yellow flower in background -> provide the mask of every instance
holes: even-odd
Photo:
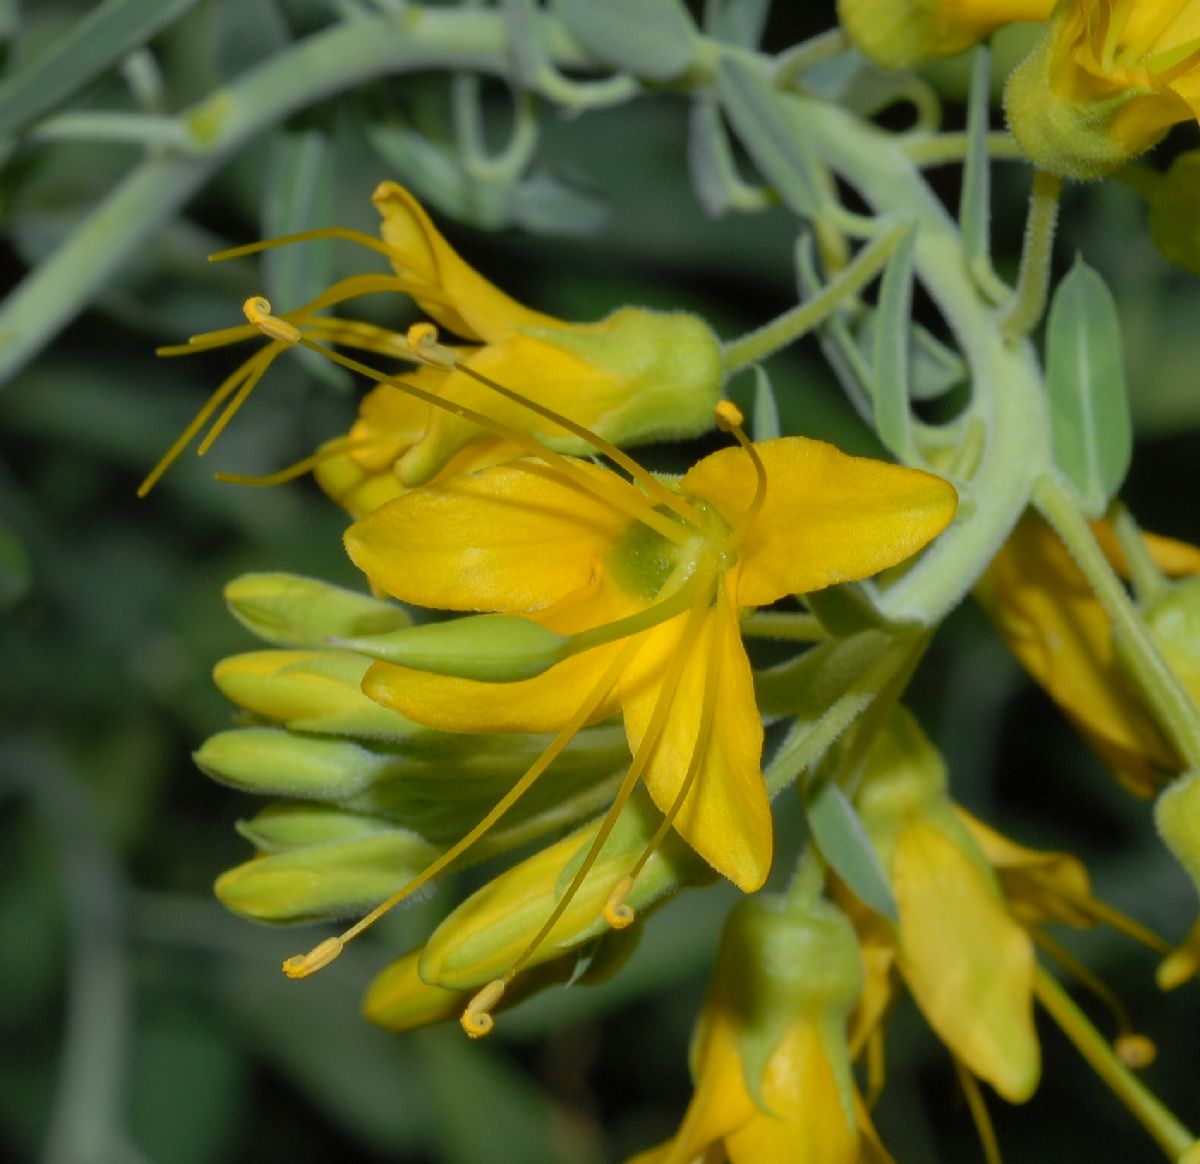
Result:
[[[282,350],[301,341],[401,362],[396,372],[440,399],[521,427],[554,447],[589,454],[592,447],[551,421],[490,391],[476,376],[499,381],[529,401],[549,404],[602,437],[627,445],[695,436],[709,428],[724,376],[720,343],[698,316],[626,306],[595,323],[570,324],[520,305],[472,269],[447,243],[415,198],[396,183],[384,182],[372,197],[382,219],[382,240],[342,229],[319,230],[226,251],[214,258],[230,258],[289,243],[332,237],[352,241],[386,256],[394,273],[361,275],[342,280],[308,304],[280,313],[269,343],[230,375],[143,483],[143,494],[224,404],[198,451],[207,450]],[[228,477],[244,483],[273,483],[315,468],[323,486],[357,516],[397,494],[441,474],[466,471],[519,456],[522,449],[449,409],[433,408],[384,382],[369,396],[352,431],[291,468],[265,478]],[[410,347],[406,331],[321,313],[353,300],[386,293],[403,295],[463,343],[444,349],[452,358],[432,367]],[[260,328],[253,322],[198,337],[159,353],[176,356],[260,337]]]
[[[769,870],[772,845],[769,807],[759,768],[762,728],[738,624],[739,610],[877,572],[910,556],[945,528],[957,504],[952,486],[929,474],[847,456],[821,442],[792,437],[717,452],[701,461],[671,489],[643,472],[638,488],[606,469],[573,459],[556,468],[527,459],[440,482],[396,499],[351,527],[345,539],[350,556],[378,589],[410,603],[441,609],[516,613],[572,643],[568,656],[539,675],[499,684],[380,662],[363,679],[366,694],[411,719],[446,731],[548,731],[558,729],[584,706],[589,720],[622,711],[636,769],[658,805],[689,844],[719,871],[746,891],[759,887]],[[385,635],[377,654],[389,658],[390,644]],[[598,676],[612,677],[596,692]]]
[[[1064,177],[1091,179],[1110,173],[1156,144],[1173,124],[1195,119],[1200,112],[1200,0],[1060,0],[1041,40],[1010,78],[1006,93],[1006,106],[1011,129],[1025,153],[1041,168]]]
[[[976,595],[1018,659],[1058,705],[1124,784],[1140,795],[1152,795],[1162,774],[1180,771],[1179,758],[1127,683],[1116,660],[1108,616],[1060,540],[1042,519],[1030,515],[1017,526],[976,589]],[[1144,534],[1145,545],[1164,573],[1176,576],[1200,572],[1200,549],[1169,539]],[[1103,548],[1119,571],[1125,566],[1109,527],[1098,522],[1095,527]]]
[[[1040,21],[1049,18],[1055,0],[839,0],[838,9],[840,21],[857,48],[870,58],[889,68],[906,68],[928,60],[958,53],[972,46],[1003,25],[1019,21]]]
[[[871,748],[857,801],[861,817],[892,887],[900,922],[893,932],[887,920],[848,901],[869,957],[865,1013],[874,1024],[886,1009],[890,992],[890,966],[893,961],[931,1027],[971,1073],[991,1084],[1003,1098],[1020,1103],[1033,1094],[1040,1076],[1040,1050],[1032,1020],[1034,953],[1030,937],[1011,914],[987,860],[956,813],[946,791],[947,775],[940,757],[907,712],[897,711]],[[855,1045],[865,1037],[862,1020],[856,1022]]]
[[[797,1164],[883,1164],[890,1159],[877,1138],[852,1081],[844,1024],[862,983],[854,930],[837,909],[821,899],[800,907],[781,898],[755,899],[736,906],[727,923],[710,991],[693,1040],[691,1063],[696,1092],[674,1139],[638,1156],[629,1164],[677,1164],[728,1159],[733,1164],[763,1164],[769,1160]]]

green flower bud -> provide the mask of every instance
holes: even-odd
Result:
[[[821,898],[801,903],[782,897],[759,897],[740,902],[731,913],[722,938],[713,990],[715,1004],[732,1006],[738,1014],[738,1043],[748,1090],[760,1105],[766,1107],[761,1092],[762,1079],[773,1056],[790,1028],[801,1018],[816,1024],[827,1059],[834,1071],[848,1122],[854,1124],[853,1092],[846,1036],[846,1023],[861,993],[864,976],[854,927],[836,906]]]
[[[392,828],[380,829],[371,824],[363,834],[290,849],[260,857],[225,872],[213,887],[219,900],[235,913],[266,922],[296,922],[322,920],[368,910],[426,867],[439,850],[411,831]],[[352,820],[312,817],[307,820],[277,821],[269,826],[261,821],[258,827],[273,830],[272,839],[277,842],[289,835],[295,838],[297,829],[354,828]]]
[[[1200,771],[1193,770],[1178,777],[1159,797],[1155,806],[1155,822],[1164,842],[1200,890]]]
[[[622,446],[695,436],[712,428],[714,407],[720,398],[724,374],[721,345],[709,326],[699,317],[681,312],[665,312],[632,306],[620,308],[598,324],[568,328],[542,328],[527,326],[521,329],[524,335],[553,345],[591,366],[604,369],[614,383],[611,405],[590,427],[599,435]],[[572,452],[591,452],[575,437],[549,433],[546,442]]]
[[[455,909],[441,924],[428,941],[419,967],[422,979],[447,988],[469,990],[499,978],[523,954],[554,909],[581,864],[600,826],[597,820],[499,875]],[[597,859],[561,917],[527,964],[541,965],[609,930],[603,912],[612,892],[654,836],[662,817],[641,788],[633,794]],[[716,875],[673,832],[668,834],[641,870],[625,901],[639,913],[686,885],[705,884]]]
[[[422,671],[490,682],[510,682],[531,678],[541,674],[564,657],[570,640],[527,618],[498,614],[483,614],[409,627],[369,638],[341,639],[338,645],[377,659]]]
[[[470,993],[428,984],[418,974],[418,965],[424,949],[418,948],[392,963],[372,981],[363,1000],[362,1013],[371,1022],[396,1032],[405,1031],[443,1021],[461,1013],[470,998]]]
[[[379,706],[362,693],[360,684],[370,662],[349,651],[250,651],[218,662],[213,674],[217,687],[231,700],[262,718],[279,722],[294,730],[399,740],[426,733],[430,730],[412,723],[395,712]]]
[[[272,644],[294,647],[325,647],[331,637],[353,637],[383,634],[410,624],[409,615],[400,606],[321,581],[287,573],[250,573],[234,579],[225,587],[224,596],[231,613],[256,636]]]
[[[1191,578],[1173,584],[1149,606],[1145,613],[1146,620],[1152,635],[1180,680],[1195,700],[1200,700],[1200,578]]]
[[[307,847],[349,840],[375,833],[386,832],[390,827],[387,821],[327,806],[311,804],[275,804],[265,808],[249,821],[239,821],[236,826],[239,833],[254,844],[260,852],[272,854],[286,852]]]
[[[349,741],[317,739],[278,729],[254,728],[222,732],[206,740],[192,756],[198,767],[212,779],[247,791],[269,795],[344,800],[361,792],[387,769],[387,758]]]

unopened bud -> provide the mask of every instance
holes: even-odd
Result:
[[[325,647],[331,637],[352,637],[383,634],[408,625],[410,620],[406,611],[400,606],[321,581],[287,573],[252,573],[240,576],[227,584],[223,595],[232,614],[252,633],[269,643],[291,647]]]
[[[565,657],[570,640],[527,618],[496,613],[456,618],[402,629],[372,637],[339,640],[338,645],[371,657],[421,671],[489,682],[509,682],[527,679],[541,674]]]
[[[1196,885],[1200,889],[1200,771],[1192,770],[1178,777],[1159,797],[1155,806],[1155,821],[1161,837],[1168,848],[1185,869]]]

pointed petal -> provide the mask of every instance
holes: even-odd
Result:
[[[828,443],[797,437],[786,437],[754,445],[766,469],[768,483],[764,507],[743,540],[737,600],[740,605],[761,606],[793,593],[805,593],[840,582],[864,578],[909,557],[938,535],[954,517],[958,495],[949,483],[933,475],[871,459],[848,456]],[[704,459],[683,477],[683,490],[713,502],[728,522],[735,526],[750,505],[755,489],[755,473],[748,455],[739,448],[726,448]]]
[[[847,1122],[845,1107],[840,1098],[838,1085],[816,1023],[800,1021],[791,1027],[769,1064],[763,1083],[764,1098],[772,1114],[760,1112],[726,1140],[731,1164],[759,1164],[764,1161],[786,1161],[790,1164],[855,1164],[858,1159],[858,1138],[856,1128]]]
[[[392,182],[383,182],[376,190],[372,198],[382,218],[381,232],[385,242],[402,256],[394,264],[400,277],[410,276],[414,284],[411,292],[419,305],[436,321],[463,337],[490,340],[502,337],[518,327],[554,327],[559,321],[521,306],[473,270],[443,238],[419,203],[407,190]]]
[[[923,820],[913,820],[900,831],[893,859],[892,882],[900,913],[900,968],[920,1008],[935,1031],[974,1074],[987,1081],[1009,1102],[1022,1102],[1031,1096],[1040,1075],[1040,1052],[1032,1017],[1033,950],[1029,936],[1010,916],[998,894],[968,853],[940,830]]]
[[[761,773],[762,724],[754,698],[750,668],[728,597],[708,613],[684,669],[660,738],[643,777],[652,798],[664,814],[672,807],[697,746],[703,749],[702,766],[693,787],[675,821],[675,829],[700,856],[747,893],[760,887],[769,871],[772,854],[772,822],[769,802]],[[620,694],[631,750],[639,745],[661,691],[662,677],[669,659],[684,646],[680,641],[686,615],[646,633],[646,641],[620,683]],[[720,684],[709,739],[697,741],[705,688],[708,683]],[[717,674],[713,674],[709,659],[717,659]]]
[[[468,732],[557,731],[577,711],[619,649],[620,643],[598,647],[562,661],[543,674],[527,680],[508,683],[491,683],[434,674],[380,662],[370,667],[363,680],[362,689],[373,701],[402,714],[416,722],[446,731]],[[601,582],[581,590],[538,614],[538,621],[563,634],[610,622],[631,612],[636,604],[613,586]],[[618,710],[615,687],[588,721],[604,719]]]
[[[402,600],[437,609],[520,612],[540,609],[589,584],[598,570],[604,554],[629,525],[631,519],[540,462],[529,459],[487,469],[471,476],[455,477],[403,495],[349,527],[345,539],[349,556],[377,587]],[[577,461],[579,468],[604,488],[613,476],[607,469]]]

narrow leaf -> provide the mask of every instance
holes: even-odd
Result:
[[[840,787],[834,781],[825,781],[806,798],[808,822],[813,836],[822,854],[839,876],[863,903],[878,913],[894,921],[899,921],[898,909],[887,878],[868,836],[854,808]]]
[[[888,264],[881,285],[873,359],[875,389],[874,408],[875,427],[884,444],[901,459],[911,459],[914,450],[911,427],[909,380],[909,349],[911,321],[912,261],[915,231],[909,231],[900,243]]]
[[[699,41],[694,24],[681,0],[602,0],[554,0],[553,7],[570,34],[586,50],[602,62],[651,80],[666,81],[683,73],[693,61]]]
[[[1054,294],[1046,330],[1046,386],[1050,405],[1054,456],[1056,463],[1081,496],[1089,516],[1099,516],[1124,479],[1132,454],[1132,433],[1118,318],[1113,298],[1099,274],[1079,259]]]
[[[775,90],[757,68],[731,58],[722,58],[717,71],[717,88],[720,99],[732,126],[758,168],[791,210],[805,217],[812,217],[818,212],[823,200],[812,162],[796,123],[783,105],[784,96]]]
[[[754,365],[755,386],[753,414],[753,438],[756,442],[774,439],[781,435],[781,424],[778,406],[769,376],[762,366]]]
[[[981,45],[974,50],[968,103],[967,138],[968,147],[965,159],[959,207],[959,219],[968,266],[990,265],[990,163],[987,146],[990,103],[990,60],[988,50]]]
[[[0,138],[15,133],[58,105],[132,50],[142,45],[194,5],[197,0],[104,0],[31,62],[0,84]]]

